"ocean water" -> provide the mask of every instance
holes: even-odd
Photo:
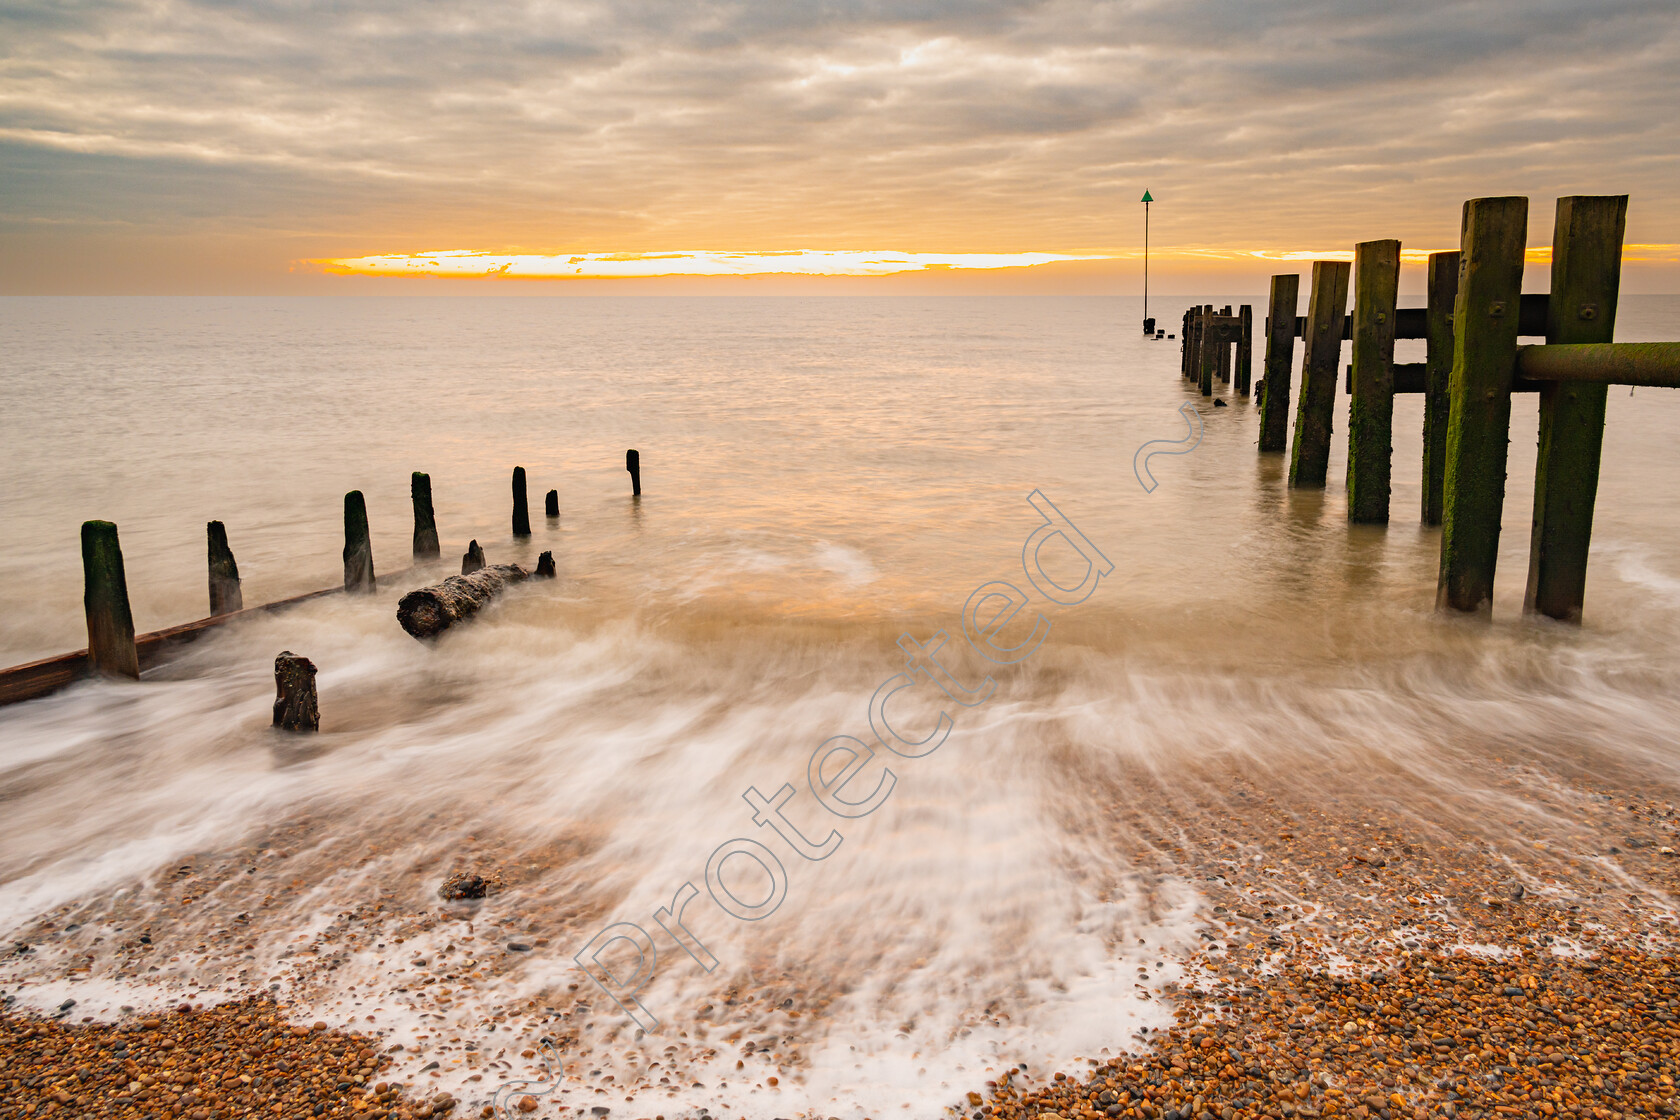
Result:
[[[462,1041],[566,1030],[566,1112],[621,1095],[635,1115],[702,1105],[729,1114],[871,1116],[942,1107],[1015,1061],[1040,1070],[1099,1055],[1170,1021],[1160,994],[1199,929],[1197,878],[1172,864],[1170,836],[1192,816],[1236,810],[1234,783],[1482,828],[1533,810],[1499,759],[1556,788],[1616,780],[1666,792],[1680,776],[1680,507],[1673,500],[1680,399],[1668,391],[1612,389],[1583,627],[1523,618],[1536,402],[1517,398],[1493,622],[1433,613],[1439,532],[1418,526],[1421,399],[1396,402],[1393,523],[1352,528],[1345,520],[1345,396],[1326,492],[1289,492],[1282,457],[1257,455],[1253,402],[1221,389],[1218,409],[1177,378],[1178,343],[1139,338],[1135,299],[507,299],[9,299],[0,301],[0,660],[14,664],[83,645],[77,528],[90,517],[118,523],[138,628],[148,631],[205,614],[204,522],[224,520],[252,605],[338,583],[342,494],[366,493],[377,572],[410,568],[409,472],[430,472],[444,557],[360,597],[334,596],[213,632],[137,683],[96,681],[0,713],[0,939],[66,920],[111,931],[80,980],[46,949],[0,970],[0,988],[43,1008],[75,991],[87,1009],[272,989],[312,1017],[389,1032],[412,1063],[443,1056],[442,1083],[479,1095],[532,1064],[462,1052]],[[555,552],[560,578],[516,587],[469,625],[422,645],[394,621],[402,592],[453,572],[470,538],[498,563]],[[584,975],[573,955],[617,921],[641,928],[653,949],[638,1027]],[[302,740],[269,729],[273,655],[289,648],[319,666],[322,733]],[[1003,644],[1042,640],[1013,665],[984,661],[962,635],[971,594],[997,580],[1027,593]],[[905,740],[950,727],[934,751],[885,750],[870,715],[914,642],[951,672],[951,696],[923,675],[884,706]],[[877,812],[841,817],[812,797],[812,759],[836,746],[873,753],[844,797],[887,790]],[[1680,298],[1625,297],[1618,339],[1680,338]],[[479,906],[449,908],[434,893],[461,866],[498,869],[507,886]],[[111,946],[142,925],[173,957],[152,973],[121,968]],[[1193,451],[1151,459],[1152,492],[1133,473],[1141,444],[1187,438],[1186,402],[1204,431]],[[1058,538],[1023,554],[1051,505],[1084,536],[1093,563]],[[534,535],[511,537],[509,474],[529,472]],[[654,920],[690,882],[693,954]],[[636,972],[630,940],[598,956],[610,984]],[[1231,295],[1151,301],[1165,323],[1191,302],[1263,302]],[[786,784],[783,822],[759,824],[748,792],[773,801]],[[1090,594],[1059,603],[1027,571],[1036,555],[1043,579]],[[623,451],[640,450],[644,496],[632,501]],[[446,985],[413,982],[446,959],[464,962]],[[735,1068],[740,1039],[759,1039],[756,1066]],[[725,848],[750,839],[780,868]]]

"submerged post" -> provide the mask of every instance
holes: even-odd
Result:
[[[411,494],[414,518],[413,543],[413,556],[416,561],[421,561],[439,558],[440,546],[436,528],[429,475],[421,472],[413,472],[411,479]]]
[[[319,728],[319,713],[317,691],[315,680],[317,669],[310,660],[284,650],[275,659],[276,699],[273,706],[273,726],[287,731],[300,732],[316,732]]]
[[[1247,396],[1250,392],[1252,373],[1252,337],[1253,317],[1251,305],[1242,305],[1239,310],[1239,336],[1237,345],[1236,388],[1237,394]]]
[[[1538,450],[1525,611],[1575,623],[1581,621],[1589,546],[1599,472],[1608,385],[1581,381],[1546,382],[1540,392]],[[1609,343],[1613,339],[1627,196],[1570,196],[1557,199],[1546,339],[1547,344]]]
[[[512,483],[513,509],[512,514],[512,534],[516,537],[531,536],[528,510],[526,473],[523,467],[517,466],[513,470]]]
[[[641,487],[639,457],[639,452],[633,448],[626,451],[626,469],[631,477],[633,489],[633,496],[639,497],[641,493]]]
[[[1292,452],[1289,482],[1290,488],[1322,488],[1326,482],[1340,354],[1351,267],[1347,261],[1315,261],[1313,267],[1305,335],[1301,385]]]
[[[1458,292],[1455,307],[1455,356],[1450,382],[1450,409],[1444,479],[1443,530],[1436,608],[1488,614],[1491,610],[1506,475],[1511,391],[1515,359],[1528,206],[1526,196],[1471,199],[1464,206]]]
[[[1389,519],[1391,477],[1393,396],[1393,362],[1401,243],[1390,239],[1358,243],[1355,250],[1355,291],[1347,479],[1348,519],[1357,523],[1386,524]]]
[[[1458,282],[1459,254],[1455,251],[1430,254],[1428,261],[1426,328],[1426,376],[1423,433],[1423,471],[1422,523],[1429,526],[1440,526],[1442,519],[1445,457],[1450,407],[1449,383],[1453,361],[1454,339],[1453,312]]]
[[[85,521],[81,530],[81,546],[84,571],[84,607],[88,636],[88,656],[94,669],[108,675],[138,678],[139,670],[134,628],[126,584],[125,570],[116,527],[112,522]]]
[[[224,524],[219,521],[210,521],[207,525],[209,611],[211,617],[242,610],[242,593],[237,565],[229,544]]]
[[[545,516],[550,519],[558,518],[560,514],[559,507],[558,494],[557,490],[552,489],[545,495]]]
[[[1287,445],[1287,428],[1293,359],[1294,325],[1298,297],[1299,275],[1288,274],[1272,276],[1266,333],[1259,445],[1260,452],[1283,452]]]
[[[347,493],[344,500],[344,521],[345,543],[343,551],[344,577],[344,591],[370,593],[376,589],[366,508],[363,494],[360,490]]]
[[[463,556],[461,571],[461,575],[468,575],[485,567],[485,559],[483,551],[476,539],[472,539],[467,551]]]
[[[537,565],[534,574],[535,578],[556,578],[556,567],[552,551],[543,551],[539,556]]]

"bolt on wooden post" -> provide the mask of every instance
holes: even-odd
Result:
[[[139,675],[138,654],[117,527],[112,522],[86,521],[81,528],[81,547],[84,572],[84,607],[88,636],[88,655],[92,667],[100,673],[137,679]]]
[[[1289,274],[1272,276],[1266,333],[1259,447],[1260,452],[1283,452],[1287,446],[1287,427],[1292,373],[1296,310],[1298,298],[1299,275]]]
[[[413,540],[413,557],[416,562],[438,558],[440,554],[440,544],[436,528],[429,475],[421,472],[413,472],[411,479],[411,495],[414,519]]]
[[[1591,531],[1600,465],[1608,385],[1581,381],[1545,381],[1540,393],[1538,449],[1525,611],[1579,624],[1581,620]],[[1557,199],[1546,344],[1610,343],[1613,339],[1628,196],[1569,196]]]
[[[513,469],[512,480],[512,496],[513,500],[512,521],[512,534],[516,537],[527,537],[531,535],[528,507],[526,473],[523,467],[517,466]]]
[[[1526,196],[1473,199],[1464,204],[1458,290],[1455,308],[1455,355],[1450,381],[1450,405],[1443,492],[1443,525],[1437,608],[1490,615],[1506,476],[1512,384],[1515,364],[1528,206]]]
[[[1291,457],[1290,488],[1324,488],[1326,481],[1341,347],[1351,267],[1347,261],[1315,261],[1313,267],[1305,335],[1301,385]]]
[[[209,521],[207,527],[209,614],[215,616],[242,610],[241,583],[236,561],[229,545],[224,524],[219,521]]]
[[[373,593],[376,587],[371,551],[368,518],[363,494],[360,490],[347,493],[344,500],[344,521],[345,543],[343,551],[344,587],[345,592]]]
[[[1453,315],[1458,283],[1459,252],[1431,253],[1428,259],[1426,326],[1425,396],[1423,429],[1422,504],[1422,523],[1429,526],[1439,526],[1442,520],[1446,443],[1450,412],[1450,379],[1453,362],[1454,340]]]
[[[1389,239],[1358,243],[1355,250],[1355,295],[1353,323],[1349,448],[1346,480],[1349,520],[1356,523],[1387,524],[1389,517],[1391,478],[1393,402],[1393,365],[1401,242]]]

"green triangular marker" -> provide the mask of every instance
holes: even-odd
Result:
[[[1147,188],[1140,202],[1149,203],[1154,201]]]

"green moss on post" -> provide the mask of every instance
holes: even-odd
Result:
[[[344,496],[344,520],[345,542],[343,551],[344,577],[344,591],[354,593],[373,593],[376,587],[371,551],[368,520],[364,497],[361,491],[351,491]]]
[[[210,616],[216,616],[242,610],[241,583],[236,561],[229,545],[224,524],[218,520],[207,523],[208,581]]]
[[[1289,484],[1290,488],[1322,488],[1326,482],[1341,347],[1351,267],[1348,262],[1318,260],[1314,263],[1306,326],[1301,385],[1293,443]]]
[[[1347,476],[1348,518],[1354,523],[1387,524],[1390,515],[1393,400],[1393,364],[1401,244],[1391,239],[1359,243],[1355,250],[1355,290]]]
[[[105,521],[88,521],[82,525],[81,542],[84,571],[84,607],[87,625],[89,658],[94,669],[105,674],[138,679],[139,670],[134,628],[126,584],[124,566],[116,525]]]
[[[436,526],[429,475],[421,472],[413,472],[411,479],[411,494],[414,518],[413,543],[413,556],[416,562],[439,558],[440,546]]]
[[[1528,206],[1526,197],[1472,199],[1464,206],[1458,291],[1455,307],[1455,356],[1450,381],[1450,408],[1445,461],[1442,546],[1436,607],[1490,615],[1506,477],[1511,391],[1516,352]]]
[[[513,469],[512,480],[512,496],[513,500],[512,521],[512,534],[516,537],[527,537],[531,535],[528,507],[526,473],[523,467],[517,466]]]
[[[1450,412],[1449,387],[1454,347],[1453,313],[1458,284],[1459,254],[1455,251],[1430,254],[1428,261],[1424,423],[1423,427],[1422,520],[1424,525],[1439,526],[1442,520],[1446,441]]]
[[[1578,381],[1546,382],[1540,394],[1538,451],[1525,611],[1580,623],[1602,444],[1608,385]],[[1557,200],[1546,342],[1550,344],[1611,343],[1618,297],[1621,251],[1627,204],[1627,196],[1570,196]]]
[[[1266,332],[1259,446],[1260,452],[1283,452],[1287,446],[1287,426],[1293,362],[1294,326],[1298,298],[1299,276],[1290,274],[1272,276]]]

